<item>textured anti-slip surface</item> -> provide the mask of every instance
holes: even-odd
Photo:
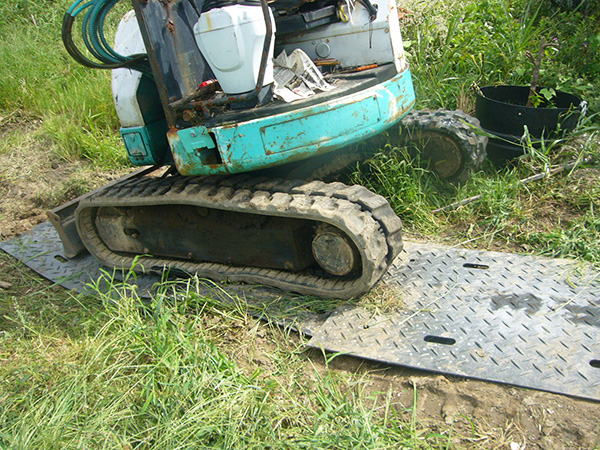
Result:
[[[286,320],[312,337],[308,345],[374,360],[419,369],[505,383],[592,399],[600,400],[600,340],[596,338],[600,325],[600,273],[589,266],[570,261],[450,248],[426,244],[407,243],[405,249],[383,280],[380,295],[386,297],[387,310],[375,307],[340,306],[328,315],[306,315]],[[59,239],[50,224],[42,224],[23,236],[0,243],[1,248],[44,276],[68,288],[81,291],[89,281],[98,279],[102,272],[96,261],[89,254],[70,261],[63,257]],[[150,292],[161,277],[148,275],[135,280],[142,291]],[[279,296],[278,308],[285,308],[285,296],[263,287],[253,295]]]
[[[337,309],[311,338],[310,345],[374,360],[438,372],[507,383],[600,400],[600,341],[596,338],[600,323],[600,274],[585,266],[578,265],[570,261],[528,257],[501,253],[473,251],[409,243],[405,257],[398,260],[384,281],[403,302],[403,307],[396,312],[384,314],[362,308]]]

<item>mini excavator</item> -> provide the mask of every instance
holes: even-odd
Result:
[[[358,157],[352,146],[387,131],[420,140],[422,154],[441,178],[461,182],[484,161],[486,139],[475,132],[478,122],[460,111],[411,111],[416,99],[404,51],[395,0],[132,0],[133,9],[121,19],[112,47],[105,34],[107,16],[120,0],[77,0],[63,17],[62,38],[69,55],[86,67],[112,69],[112,91],[125,149],[132,164],[145,168],[48,213],[61,238],[67,256],[73,257],[86,249],[107,267],[177,274],[195,274],[212,279],[263,284],[302,294],[346,299],[364,294],[380,279],[402,249],[402,224],[386,200],[364,187],[331,180]],[[310,63],[280,67],[275,64],[280,55],[298,55]],[[314,87],[313,73],[329,88],[310,89],[315,95],[304,95],[307,87]],[[281,94],[281,88],[299,97],[291,101]],[[78,24],[82,36],[72,35]]]

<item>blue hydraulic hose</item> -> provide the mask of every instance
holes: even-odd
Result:
[[[124,56],[116,52],[108,42],[105,35],[104,30],[107,15],[110,11],[120,0],[91,0],[84,3],[85,0],[76,0],[67,11],[63,20],[62,35],[63,41],[68,52],[75,60],[88,67],[112,69],[120,67],[128,67],[151,75],[151,72],[146,55],[140,54],[136,55]],[[72,29],[75,17],[85,12],[81,27],[81,35],[86,48],[97,61],[91,60],[78,49],[72,38]]]
[[[109,62],[102,57],[103,56],[97,48],[91,41],[89,32],[91,15],[89,10],[83,17],[82,30],[82,37],[85,45],[90,53],[97,59],[104,62]],[[93,5],[90,7],[92,8],[95,6]],[[110,61],[111,62],[115,61]]]
[[[77,16],[80,12],[91,6],[96,0],[91,0],[73,11],[69,11],[67,12],[73,16],[73,17]],[[73,4],[71,9],[75,6],[81,4],[83,0],[81,0]]]
[[[99,22],[102,16],[102,11],[110,4],[110,0],[101,0],[97,2],[87,14],[90,18],[87,22],[87,27],[86,31],[91,41],[92,45],[101,55],[101,60],[114,63],[119,61],[108,53],[103,46],[101,41],[98,36],[99,32],[98,30]]]
[[[75,11],[77,12],[73,13],[75,9],[76,8],[85,0],[78,0],[74,2],[67,11],[67,13],[74,16],[78,14],[79,12]],[[88,5],[92,3],[93,3],[94,0],[88,2]]]
[[[103,46],[109,54],[118,60],[123,60],[125,57],[116,52],[110,45],[107,41],[104,32],[104,23],[109,11],[120,1],[118,0],[111,0],[113,1],[106,6],[101,14],[98,22],[97,33]]]

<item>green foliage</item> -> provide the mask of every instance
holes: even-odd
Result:
[[[600,242],[600,218],[594,211],[590,211],[584,216],[576,219],[560,228],[545,232],[535,232],[527,236],[524,240],[524,242],[537,248],[540,254],[555,257],[563,257],[574,258],[597,263],[600,261],[600,248],[597,243]]]
[[[18,110],[22,116],[41,118],[42,124],[39,131],[59,157],[71,160],[88,159],[104,167],[112,167],[125,163],[124,151],[118,138],[119,125],[112,102],[109,73],[105,71],[94,71],[80,66],[72,61],[64,49],[60,37],[62,17],[71,2],[63,0],[55,2],[4,2],[0,7],[0,33],[3,37],[0,43],[0,115],[6,115]]]
[[[0,447],[7,450],[27,448],[46,449],[193,449],[197,448],[246,449],[350,448],[373,449],[405,447],[419,449],[447,448],[448,438],[438,434],[426,435],[402,418],[391,402],[390,395],[369,397],[364,391],[365,382],[358,376],[337,374],[333,371],[309,369],[310,377],[298,377],[298,369],[306,365],[306,357],[292,349],[261,350],[263,356],[278,362],[276,372],[263,374],[258,370],[244,370],[228,356],[227,342],[238,350],[244,340],[253,339],[251,331],[237,340],[232,337],[239,328],[259,330],[260,325],[228,306],[203,296],[204,283],[197,279],[181,284],[166,283],[147,301],[142,300],[132,286],[105,276],[100,284],[89,287],[102,304],[81,298],[80,310],[86,309],[87,316],[71,316],[66,331],[87,320],[86,331],[75,336],[53,328],[34,315],[23,316],[31,306],[20,302],[4,314],[16,322],[10,330],[11,340],[0,340],[0,350],[6,354],[9,345],[27,349],[27,355],[33,356],[35,343],[44,343],[43,361],[17,355],[0,368]],[[261,327],[275,341],[289,340],[289,336],[275,336],[279,331]],[[246,300],[234,299],[240,305]]]
[[[416,229],[433,232],[439,229],[439,225],[430,210],[435,207],[443,206],[443,202],[451,198],[452,187],[438,180],[434,174],[420,161],[419,156],[414,154],[405,148],[399,148],[391,144],[387,144],[376,154],[355,171],[350,182],[363,185],[384,196],[390,203],[398,215],[403,219],[405,226]]]
[[[365,185],[386,198],[403,221],[408,238],[412,235],[437,239],[441,236],[450,242],[474,247],[533,251],[539,254],[578,258],[600,265],[600,244],[597,213],[600,196],[599,174],[596,161],[600,153],[598,127],[587,120],[578,132],[581,137],[572,137],[570,141],[541,142],[536,149],[530,140],[525,142],[525,156],[502,168],[489,162],[464,185],[455,186],[439,181],[421,160],[408,149],[398,148],[390,144],[385,146],[354,173],[351,181]],[[520,181],[533,175],[560,168],[568,161],[591,161],[590,167],[582,170],[580,179],[576,177],[579,172],[566,172],[543,181],[525,184]],[[441,212],[434,212],[441,207],[473,197],[477,199],[457,208]]]
[[[546,107],[551,108],[555,107],[554,102],[556,95],[556,91],[551,88],[543,88],[533,94],[531,98],[532,105],[535,107]]]
[[[406,6],[413,12],[403,30],[405,40],[409,43],[408,52],[418,91],[418,102],[423,107],[463,108],[469,112],[473,107],[472,85],[509,84],[529,85],[531,78],[532,64],[526,57],[526,52],[536,53],[542,36],[555,43],[557,50],[548,49],[542,64],[539,84],[579,95],[588,101],[592,113],[600,111],[599,99],[600,73],[597,56],[600,52],[600,12],[593,8],[565,12],[546,0],[474,0],[474,1],[440,4],[434,9],[429,6],[434,2],[415,1]]]
[[[561,166],[569,159],[591,161],[592,170],[597,167],[598,149],[598,125],[600,118],[600,71],[598,65],[600,30],[600,9],[594,0],[575,10],[563,10],[547,0],[481,0],[446,2],[431,0],[414,0],[401,4],[405,9],[403,32],[416,87],[418,107],[460,109],[470,112],[474,109],[475,86],[498,84],[528,85],[531,80],[532,64],[527,55],[537,53],[542,37],[554,44],[547,48],[542,61],[538,85],[542,87],[537,99],[540,107],[551,104],[557,89],[581,96],[588,104],[588,114],[573,137],[555,142],[533,142],[528,135],[524,141],[525,156],[504,170],[489,164],[467,184],[456,189],[438,185],[419,161],[390,146],[384,149],[356,174],[354,181],[364,184],[388,198],[406,225],[407,230],[418,235],[444,233],[450,241],[487,248],[533,249],[544,254],[567,255],[599,263],[594,224],[594,201],[583,202],[583,194],[579,195],[578,205],[586,204],[573,221],[560,222],[563,210],[538,216],[537,208],[554,208],[554,198],[547,183],[524,186],[519,180]],[[449,212],[432,214],[433,209],[477,195],[478,200]],[[570,186],[568,180],[551,186],[561,193]],[[536,221],[548,216],[548,221],[541,228]]]

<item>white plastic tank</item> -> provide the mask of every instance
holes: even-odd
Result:
[[[203,13],[194,27],[194,32],[197,45],[213,71],[224,92],[228,94],[239,94],[248,92],[256,88],[266,33],[265,20],[260,6],[240,5],[233,5],[220,8],[215,8]],[[266,70],[263,82],[263,86],[273,83],[273,62],[275,23],[271,10],[269,9],[270,18],[273,26],[273,31]]]

